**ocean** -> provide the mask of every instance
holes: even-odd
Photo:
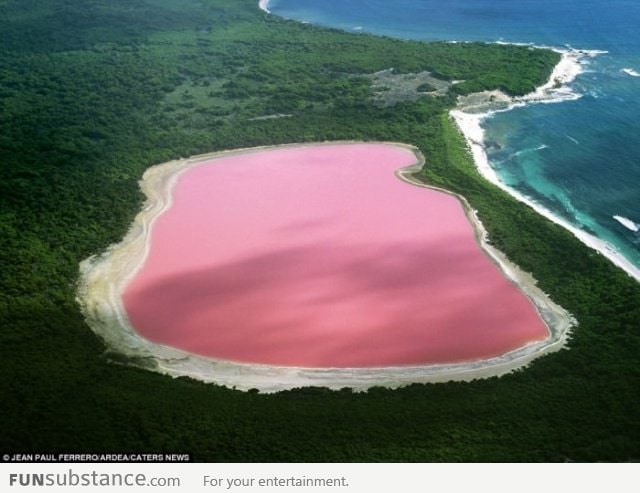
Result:
[[[569,85],[576,97],[557,104],[531,104],[504,112],[494,113],[481,120],[489,163],[502,183],[573,227],[586,242],[606,253],[627,263],[626,270],[640,279],[640,73],[640,2],[636,0],[530,0],[448,0],[269,0],[268,11],[283,17],[352,31],[387,35],[405,39],[525,43],[565,49],[597,50],[598,55],[582,59],[582,72]],[[588,236],[602,241],[589,241]]]

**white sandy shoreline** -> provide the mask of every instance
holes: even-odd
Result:
[[[567,84],[573,81],[582,71],[581,61],[586,57],[592,57],[603,52],[592,50],[555,50],[563,54],[561,60],[555,68],[547,83],[537,88],[534,92],[522,97],[509,99],[507,108],[476,113],[464,111],[464,108],[455,109],[450,112],[466,140],[477,168],[483,177],[511,195],[518,200],[530,206],[537,212],[553,222],[565,228],[586,245],[597,251],[640,282],[640,269],[634,265],[611,245],[605,241],[578,228],[562,218],[555,215],[546,208],[505,184],[490,165],[484,144],[484,130],[481,124],[483,120],[498,112],[507,111],[515,107],[533,103],[552,103],[576,99],[582,97],[570,89]]]
[[[149,168],[142,177],[141,188],[147,197],[147,201],[122,242],[107,249],[102,255],[90,257],[80,264],[80,279],[77,299],[92,330],[102,338],[109,350],[126,357],[128,363],[150,369],[176,377],[187,376],[201,380],[244,390],[256,388],[264,392],[273,392],[307,386],[320,386],[336,389],[350,387],[356,390],[364,390],[373,386],[397,387],[413,383],[443,382],[453,380],[465,381],[505,374],[527,365],[535,358],[563,347],[575,322],[572,316],[549,299],[536,285],[535,281],[487,243],[486,232],[465,199],[455,194],[461,201],[475,229],[478,240],[483,249],[511,281],[518,285],[534,304],[549,329],[550,335],[546,340],[533,343],[495,358],[465,363],[379,368],[364,368],[330,369],[278,367],[265,365],[238,363],[199,356],[148,341],[136,333],[128,320],[121,296],[126,285],[142,265],[148,253],[150,232],[154,222],[171,204],[171,192],[179,176],[188,169],[212,159],[269,148],[254,148],[214,153],[166,163]],[[424,159],[416,148],[402,144],[386,143],[411,149],[416,156],[417,165],[397,171],[398,177],[415,185],[427,186],[412,179],[410,175],[424,164]],[[301,145],[306,146],[345,144],[354,142],[330,142]],[[301,147],[299,143],[285,147]]]

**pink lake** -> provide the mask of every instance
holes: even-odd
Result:
[[[548,337],[548,330],[530,300],[501,273],[480,247],[460,202],[454,196],[402,182],[394,171],[417,162],[412,150],[389,144],[362,143],[273,148],[213,159],[188,169],[179,178],[172,191],[173,205],[156,219],[150,234],[150,250],[144,264],[122,293],[127,316],[138,333],[149,340],[200,355],[239,362],[314,368],[376,367],[463,362],[491,358]]]

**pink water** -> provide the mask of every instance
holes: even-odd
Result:
[[[508,280],[481,250],[459,200],[449,195],[404,183],[393,172],[416,161],[412,151],[385,144],[340,144],[266,150],[216,159],[185,171],[173,190],[173,204],[152,226],[150,256],[124,292],[124,306],[135,329],[148,340],[202,355],[234,361],[305,367],[369,367],[458,362],[490,358],[547,337],[549,333],[529,300]]]

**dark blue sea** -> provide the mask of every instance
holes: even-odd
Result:
[[[489,160],[502,181],[577,227],[609,243],[636,267],[640,268],[640,97],[640,0],[278,0],[270,0],[270,12],[284,17],[356,32],[366,32],[420,40],[495,41],[530,43],[552,47],[607,51],[588,60],[583,72],[570,85],[582,98],[555,104],[534,104],[493,115],[483,122],[486,140],[501,144],[489,152]]]

